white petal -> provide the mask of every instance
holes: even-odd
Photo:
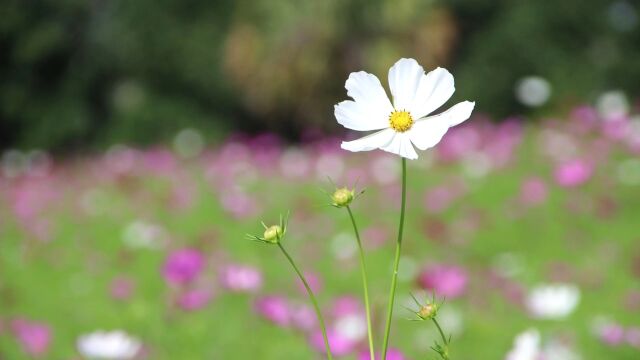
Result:
[[[334,106],[334,114],[339,124],[340,124],[349,129],[360,131],[369,131],[382,129],[390,127],[388,119],[389,113],[384,114],[379,110],[373,107],[366,105],[362,105],[364,103],[348,100],[340,103]]]
[[[399,60],[390,68],[388,76],[389,84],[393,99],[395,109],[400,110],[405,110],[410,111],[410,107],[412,106],[421,79],[424,75],[424,69],[420,66],[416,60],[404,58]]]
[[[431,116],[417,122],[434,120],[440,123],[445,124],[449,127],[455,126],[463,122],[469,118],[475,106],[475,102],[464,101],[457,104],[452,107],[446,111],[437,115]]]
[[[381,148],[382,150],[399,155],[405,158],[413,160],[419,158],[412,144],[410,139],[407,134],[403,133],[398,133],[394,132],[393,140],[385,146]]]
[[[426,116],[440,107],[453,95],[455,89],[453,76],[445,69],[441,68],[437,68],[426,75],[422,76],[420,82],[415,91],[415,97],[409,109],[415,118],[420,118]]]
[[[420,150],[425,150],[434,146],[439,143],[450,127],[457,125],[469,118],[474,107],[475,103],[466,101],[457,104],[448,110],[440,114],[422,119],[416,122],[412,128],[407,133],[413,144]]]
[[[429,119],[425,119],[417,122],[407,133],[411,141],[418,149],[423,150],[433,147],[438,144],[446,133],[449,127],[445,125],[433,122]]]
[[[360,127],[370,127],[375,129],[379,129],[383,128],[382,123],[388,124],[388,117],[393,110],[393,108],[386,93],[379,80],[375,75],[360,71],[351,73],[345,84],[348,96],[354,99],[359,110],[363,115],[358,118],[358,121],[370,122],[376,124],[375,126],[367,125],[363,125]]]
[[[388,145],[392,141],[394,137],[395,131],[389,128],[366,136],[356,140],[346,142],[342,142],[341,147],[346,150],[354,152],[364,151],[368,151],[383,147]]]

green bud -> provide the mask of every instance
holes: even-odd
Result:
[[[278,243],[284,234],[283,228],[278,225],[274,225],[269,227],[264,231],[264,240],[267,242],[275,244]]]
[[[429,304],[422,305],[416,314],[422,319],[425,320],[429,320],[435,318],[437,314],[438,308],[437,304],[433,303],[427,303]]]
[[[346,188],[341,188],[336,190],[332,196],[333,205],[337,207],[346,207],[351,203],[355,196],[355,192]]]

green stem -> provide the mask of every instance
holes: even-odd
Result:
[[[395,255],[394,263],[391,286],[389,297],[388,312],[386,326],[384,336],[382,352],[382,360],[386,360],[392,317],[393,313],[395,296],[397,284],[397,278],[400,259],[402,241],[404,224],[406,201],[406,159],[402,157],[402,184],[401,207],[400,220]]]
[[[437,321],[435,317],[431,319],[432,320],[436,326],[441,336],[445,348],[445,352],[443,356],[444,360],[449,359],[448,354],[448,347],[449,343],[441,327]]]
[[[432,320],[436,326],[440,334],[444,344],[447,345],[448,345],[448,341],[444,334],[444,333],[436,319],[437,318],[432,318]]]
[[[280,242],[277,243],[279,247],[294,269],[298,276],[302,282],[311,300],[315,310],[317,317],[319,321],[322,333],[328,359],[331,360],[333,359],[331,352],[326,329],[325,323],[318,304],[314,294],[304,276],[296,265],[292,258],[284,248]]]
[[[364,298],[366,315],[368,336],[370,359],[375,360],[375,355],[373,341],[373,337],[371,321],[370,304],[369,300],[368,287],[367,273],[366,269],[364,252],[361,240],[354,216],[350,207],[348,205],[346,208],[348,211],[354,230],[356,237],[359,250],[360,263],[364,294]]]

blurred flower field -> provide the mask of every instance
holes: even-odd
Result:
[[[324,350],[314,315],[302,288],[276,250],[245,240],[245,233],[260,231],[259,221],[275,222],[280,212],[292,211],[287,242],[310,280],[328,319],[332,350],[347,359],[361,359],[367,348],[356,247],[347,216],[331,208],[322,190],[333,191],[328,177],[340,185],[364,187],[366,191],[353,205],[365,241],[374,314],[381,314],[386,302],[398,203],[400,164],[397,158],[379,151],[368,155],[348,154],[339,148],[340,139],[308,135],[304,146],[289,147],[273,135],[232,136],[218,146],[206,148],[198,132],[187,130],[179,134],[173,147],[142,149],[114,146],[108,152],[56,161],[44,152],[4,153],[0,193],[0,359],[73,359],[100,358],[96,338],[108,337],[121,347],[120,359],[320,359]],[[439,319],[452,334],[454,359],[564,360],[583,359],[637,359],[640,353],[640,122],[638,115],[603,113],[590,106],[583,106],[531,126],[512,118],[496,124],[478,115],[447,134],[440,145],[410,163],[407,230],[401,266],[398,308],[391,338],[395,359],[427,359],[436,331],[420,323],[404,321],[412,316],[410,293],[447,298]],[[384,318],[373,318],[376,340],[381,337]]]

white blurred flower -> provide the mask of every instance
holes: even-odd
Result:
[[[21,151],[17,150],[8,150],[3,154],[2,159],[2,173],[5,177],[10,178],[14,178],[22,174],[26,166],[27,160],[25,156]]]
[[[173,143],[174,148],[176,152],[181,156],[185,158],[195,157],[201,153],[204,148],[205,143],[203,138],[200,132],[194,129],[187,128],[180,131],[176,136]]]
[[[356,240],[351,234],[347,233],[339,233],[332,239],[330,247],[334,255],[337,259],[344,260],[348,259],[354,256],[357,249],[356,244]]]
[[[343,316],[337,319],[334,326],[337,333],[342,337],[351,341],[357,342],[362,340],[366,337],[367,333],[367,327],[366,318],[359,314],[348,314],[350,315]]]
[[[159,248],[163,245],[164,239],[164,231],[160,226],[140,220],[136,220],[131,223],[124,229],[122,237],[124,244],[132,248],[145,248],[154,249]]]
[[[566,317],[574,311],[578,304],[580,299],[580,292],[577,286],[569,284],[545,284],[534,288],[529,294],[526,300],[526,305],[531,315],[537,318],[548,319],[561,319]]]
[[[523,78],[517,83],[515,91],[517,100],[527,107],[538,107],[543,105],[547,102],[551,95],[551,85],[547,80],[539,76],[530,76]]]
[[[450,303],[445,306],[441,307],[438,311],[438,319],[444,329],[445,327],[449,333],[453,335],[459,335],[463,332],[464,328],[464,318],[463,314],[459,309],[455,307]]]
[[[468,119],[476,103],[466,101],[457,104],[439,115],[427,116],[440,107],[453,95],[455,90],[453,77],[446,69],[438,68],[426,74],[415,59],[400,59],[389,70],[388,78],[390,90],[393,97],[393,105],[389,99],[377,76],[362,71],[351,73],[345,84],[348,94],[353,100],[343,101],[335,106],[334,113],[338,123],[349,129],[360,131],[376,131],[376,132],[356,140],[342,143],[341,147],[346,150],[355,152],[379,149],[410,159],[418,159],[414,146],[421,150],[425,150],[438,144],[449,128],[459,124]]]
[[[543,348],[542,353],[542,359],[547,360],[580,360],[581,356],[568,346],[559,341],[552,341]]]
[[[609,91],[604,93],[599,96],[596,102],[596,106],[601,116],[606,120],[614,118],[618,116],[623,116],[629,113],[629,104],[626,95],[621,91]]]
[[[102,331],[98,331],[88,334],[79,337],[77,341],[77,348],[79,353],[86,358],[94,360],[125,360],[134,358],[142,346],[140,341],[132,337],[122,330],[108,332]]]
[[[540,333],[535,329],[530,329],[516,336],[513,347],[506,356],[504,360],[539,360],[541,339],[540,338]]]
[[[129,112],[137,109],[146,101],[146,94],[144,89],[138,82],[131,80],[125,80],[117,84],[114,88],[112,95],[112,101],[114,106],[118,111]]]
[[[556,340],[552,340],[547,344],[542,347],[541,335],[537,329],[532,328],[516,336],[513,347],[506,356],[504,360],[579,360],[582,358],[568,346]]]

